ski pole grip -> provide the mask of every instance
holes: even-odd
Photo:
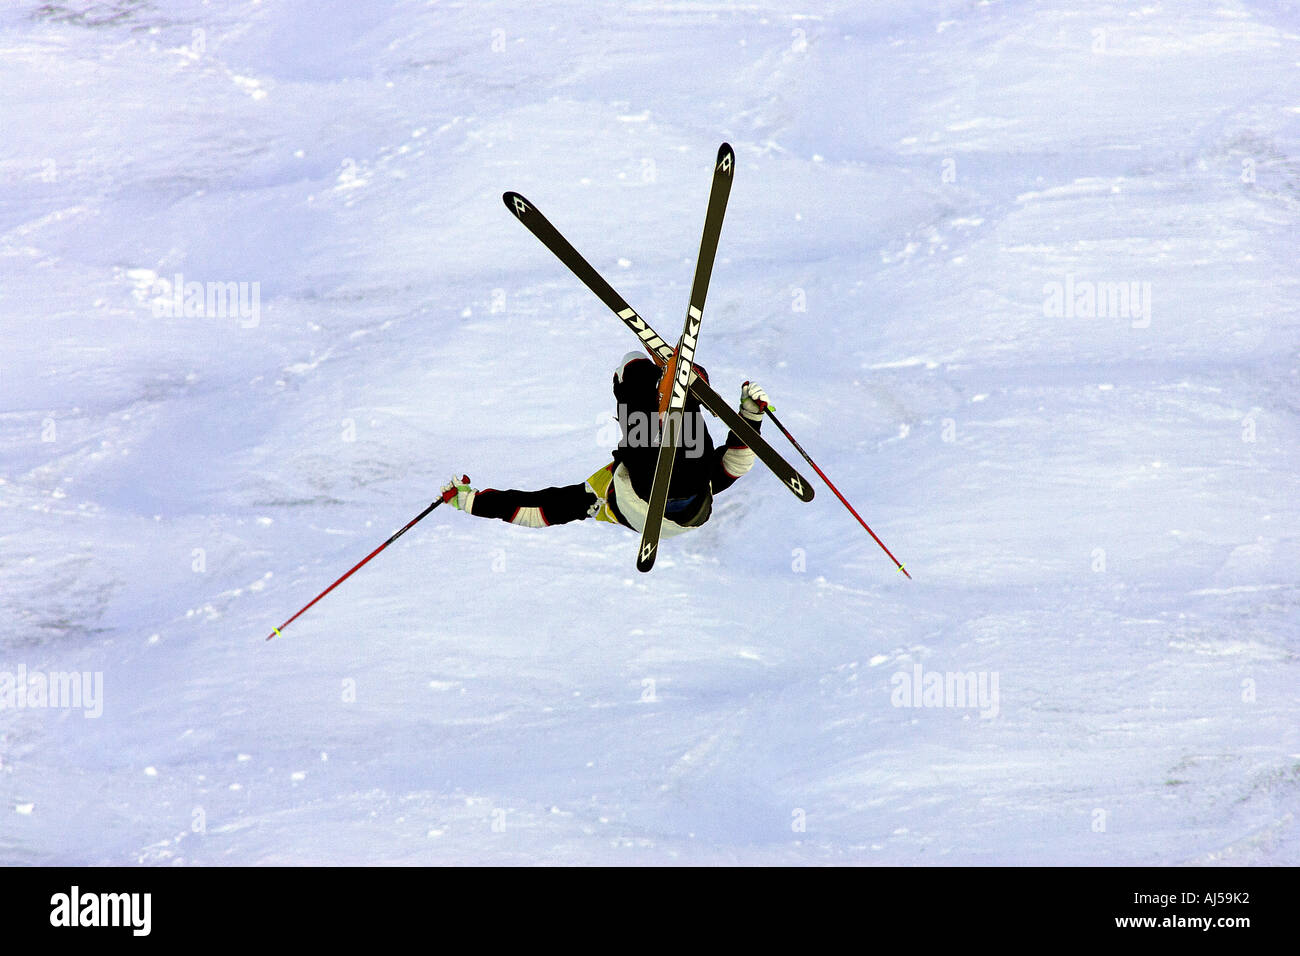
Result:
[[[457,489],[454,486],[443,493],[441,497],[444,503],[450,502],[458,493]],[[471,480],[468,475],[463,475],[460,482],[467,485],[471,483]]]
[[[774,411],[774,406],[765,401],[760,404],[760,410],[764,412],[770,410]],[[743,386],[747,386],[751,383],[747,379],[743,384]]]

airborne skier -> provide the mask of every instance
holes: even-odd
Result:
[[[613,376],[613,392],[617,403],[621,437],[609,463],[583,482],[535,491],[476,489],[454,478],[441,491],[452,506],[474,516],[494,518],[527,527],[543,527],[595,517],[598,521],[617,523],[640,533],[644,528],[658,454],[659,391],[663,370],[642,351],[626,354]],[[725,490],[751,469],[756,455],[734,431],[729,431],[725,446],[716,449],[706,427],[700,402],[692,396],[687,401],[682,429],[683,439],[677,448],[661,536],[668,538],[704,524],[710,518],[714,494]],[[767,397],[760,386],[747,382],[742,388],[739,414],[758,431]],[[707,381],[707,373],[697,365],[694,371]]]
[[[703,405],[730,426],[729,444],[734,440],[764,462],[798,498],[807,502],[813,499],[813,488],[762,438],[755,424],[762,419],[745,417],[730,408],[692,368],[705,299],[735,165],[735,155],[730,145],[723,143],[717,154],[704,229],[684,327],[675,350],[650,327],[527,199],[513,191],[502,195],[507,208],[624,322],[639,338],[656,363],[673,370],[660,384],[656,424],[663,423],[662,441],[654,454],[655,464],[648,480],[638,477],[635,499],[644,503],[643,518],[635,523],[625,515],[622,522],[641,531],[636,568],[644,573],[652,568],[666,517],[674,498],[671,535],[707,520],[707,511],[686,514],[693,505],[702,509],[711,504],[711,493],[731,483],[724,473],[710,483],[708,497],[698,479],[685,492],[673,473],[687,426],[697,419],[689,413]],[[610,486],[623,464],[622,474],[632,475],[627,465],[615,459],[607,479],[597,472],[588,483],[598,500],[607,496],[597,488]],[[755,404],[760,415],[771,410],[765,401]]]
[[[661,537],[677,535],[705,523],[711,515],[713,495],[730,487],[760,459],[802,502],[814,499],[813,487],[759,434],[766,413],[907,578],[911,576],[776,417],[761,386],[745,381],[738,413],[710,388],[705,370],[693,362],[704,303],[735,163],[735,153],[726,142],[719,148],[704,230],[685,325],[675,350],[652,329],[531,203],[515,191],[503,194],[506,207],[635,333],[651,357],[638,352],[627,353],[614,375],[613,388],[618,405],[621,436],[612,461],[583,482],[535,491],[474,489],[466,476],[445,484],[438,498],[269,635],[270,640],[444,502],[466,513],[539,528],[589,518],[621,524],[642,534],[636,563],[639,571],[651,570]],[[704,407],[730,426],[725,447],[716,450],[703,420]]]

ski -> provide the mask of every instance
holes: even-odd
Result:
[[[702,237],[683,331],[664,374],[673,374],[669,392],[665,392],[666,408],[660,408],[663,415],[659,451],[637,558],[638,571],[647,572],[654,566],[677,451],[702,317],[729,195],[734,178],[735,157],[732,148],[724,142],[718,151]]]
[[[666,365],[674,350],[608,283],[574,248],[532,203],[516,192],[507,192],[502,196],[506,207],[563,263],[625,323],[660,366]],[[814,498],[814,488],[778,451],[769,444],[759,431],[700,377],[692,374],[689,388],[700,403],[723,422],[797,497],[806,502]]]

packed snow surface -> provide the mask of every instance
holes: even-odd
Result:
[[[0,16],[0,863],[1300,864],[1300,232],[1300,14],[1294,4],[1045,2],[569,3],[21,0]],[[914,576],[906,581],[825,485],[804,505],[759,467],[718,498],[708,526],[667,542],[651,575],[634,571],[635,534],[593,521],[534,531],[439,509],[268,644],[264,636],[426,506],[452,474],[484,487],[536,488],[581,481],[606,462],[615,440],[610,371],[635,340],[501,205],[507,188],[527,195],[663,335],[676,338],[684,316],[714,154],[728,140],[738,164],[696,358],[729,400],[747,378],[764,385],[787,426]],[[764,433],[814,477],[769,421]]]

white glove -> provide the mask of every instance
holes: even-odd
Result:
[[[752,382],[746,381],[742,387],[740,411],[743,417],[752,421],[762,420],[764,413],[764,409],[768,403],[768,396],[762,387]]]
[[[458,479],[454,478],[441,488],[441,495],[444,501],[453,507],[466,513],[472,513],[473,498],[478,491],[470,486],[468,476]]]

